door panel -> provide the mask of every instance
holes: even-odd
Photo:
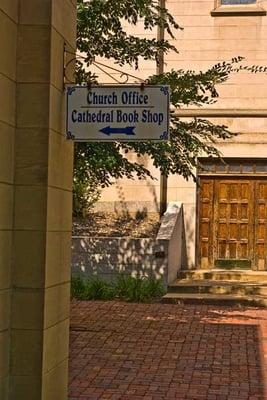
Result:
[[[213,252],[212,248],[213,238],[213,195],[214,181],[210,179],[206,180],[204,178],[201,182],[200,193],[200,225],[199,227],[200,231],[199,250],[200,264],[201,268],[209,268],[212,262],[212,258]]]
[[[218,264],[223,265],[222,261],[217,260],[225,260],[225,266],[227,266],[227,261],[236,260],[244,260],[247,267],[248,262],[252,261],[253,253],[253,200],[254,196],[253,191],[253,182],[245,180],[220,180],[216,179],[214,187],[214,252],[213,256],[215,265]]]
[[[254,184],[256,185],[255,192],[256,193],[255,200],[255,265],[258,270],[267,270],[267,181],[258,181]]]
[[[267,241],[267,181],[264,186],[257,185],[258,196],[257,207],[257,213],[255,210],[255,181],[247,179],[235,179],[202,178],[200,182],[199,213],[199,263],[201,268],[209,268],[218,267],[229,268],[234,267],[247,268],[256,267],[255,262],[254,251],[255,245],[259,254],[257,263],[261,268],[265,268],[267,263],[266,247]],[[257,221],[257,234],[255,238],[255,212],[258,216]]]

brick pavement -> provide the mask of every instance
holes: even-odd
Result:
[[[267,400],[267,352],[267,310],[252,308],[241,308],[200,305],[129,304],[115,302],[73,302],[71,306],[70,367],[69,400],[95,400],[99,399],[126,400],[204,399],[211,400]]]

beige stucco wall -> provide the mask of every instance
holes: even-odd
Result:
[[[65,140],[65,122],[63,74],[64,44],[74,53],[76,45],[76,0],[0,0],[0,227],[0,398],[4,400],[67,399],[70,266],[71,238],[72,170],[73,144]]]
[[[176,55],[171,54],[166,57],[166,70],[173,68],[204,70],[219,62],[226,61],[237,56],[245,57],[243,64],[248,65],[258,64],[265,66],[267,59],[266,47],[267,37],[267,16],[236,16],[212,17],[209,12],[214,9],[218,2],[213,0],[183,1],[169,1],[167,3],[170,10],[184,28],[177,36],[176,44],[180,53]],[[253,110],[260,109],[266,109],[267,99],[267,74],[254,74],[244,72],[235,74],[225,83],[218,86],[219,98],[217,103],[206,107],[210,109],[222,109],[226,110],[241,109]],[[266,157],[267,151],[267,120],[263,118],[209,118],[213,123],[227,125],[230,130],[240,134],[232,139],[217,145],[225,157]],[[178,200],[184,202],[185,220],[189,266],[194,265],[195,257],[195,242],[196,188],[193,182],[188,183],[179,177],[169,177],[168,200]],[[259,5],[267,10],[267,1],[261,1]]]
[[[205,70],[218,62],[227,61],[236,56],[242,56],[246,58],[242,63],[250,65],[257,64],[267,66],[267,16],[237,16],[213,17],[209,14],[215,7],[218,2],[214,0],[167,0],[167,6],[184,30],[176,32],[176,39],[174,43],[180,52],[177,54],[173,52],[165,57],[165,71],[172,69],[184,69]],[[232,75],[229,80],[218,88],[220,96],[216,104],[206,107],[211,110],[218,109],[227,110],[240,109],[246,110],[267,109],[267,74],[252,74],[244,72]],[[215,123],[227,125],[234,132],[240,133],[237,137],[218,145],[224,156],[233,157],[266,157],[267,151],[267,118],[232,118],[208,118]],[[149,210],[157,210],[159,201],[159,181],[132,181],[124,179],[119,181],[112,187],[104,190],[101,200],[103,207],[114,206],[113,200],[121,200],[121,206],[130,207],[132,212],[136,206],[145,207]],[[193,267],[195,260],[195,240],[196,186],[192,181],[188,182],[178,176],[171,176],[168,180],[168,201],[180,201],[184,203],[185,226],[187,238],[188,265]],[[140,70],[136,74],[146,77],[145,64],[142,64]],[[260,7],[267,9],[267,0],[257,2]],[[150,65],[149,74],[153,70]],[[154,175],[159,178],[158,171]]]

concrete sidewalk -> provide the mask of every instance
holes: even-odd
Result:
[[[70,360],[70,375],[69,400],[94,400],[98,399],[127,400],[203,399],[212,400],[267,400],[267,309],[242,308],[195,305],[133,304],[115,302],[72,302],[71,311]]]

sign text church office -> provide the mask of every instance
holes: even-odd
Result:
[[[76,141],[84,142],[93,141],[118,141],[167,140],[169,135],[169,107],[170,99],[169,86],[159,85],[152,86],[143,84],[145,85],[111,85],[93,86],[89,88],[85,86],[67,86],[67,137]]]

